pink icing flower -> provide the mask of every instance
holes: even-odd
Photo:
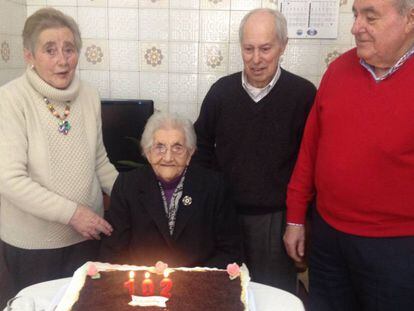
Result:
[[[161,261],[158,261],[155,266],[156,273],[159,274],[163,274],[165,269],[169,268],[168,267],[168,264],[165,263]]]
[[[98,273],[98,271],[95,265],[93,264],[89,264],[88,267],[87,271],[87,275],[92,277],[93,276],[97,275]]]
[[[229,275],[230,279],[232,279],[232,280],[236,278],[240,275],[240,267],[235,263],[231,264],[228,264],[227,267],[227,272]]]

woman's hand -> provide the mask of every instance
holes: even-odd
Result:
[[[113,230],[111,225],[105,220],[92,211],[86,206],[82,205],[78,205],[76,210],[69,223],[70,225],[84,237],[89,239],[93,239],[100,240],[100,233],[104,233],[106,235],[110,236]]]

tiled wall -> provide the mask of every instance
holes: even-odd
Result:
[[[0,85],[2,85],[8,81],[20,75],[25,67],[23,59],[21,34],[26,16],[26,1],[24,0],[19,1],[15,0],[0,0]]]
[[[72,16],[80,24],[84,45],[80,58],[79,69],[81,78],[90,82],[99,88],[102,98],[146,98],[153,99],[158,109],[182,113],[195,120],[203,98],[212,83],[222,76],[242,69],[238,38],[238,27],[240,19],[248,10],[259,7],[277,8],[277,0],[27,0],[27,15],[32,14],[36,10],[45,5],[53,6]],[[350,30],[352,22],[351,0],[341,0],[339,32],[337,40],[294,39],[289,41],[288,47],[283,58],[283,67],[305,77],[318,84],[321,77],[328,63],[342,52],[354,46]],[[2,12],[4,4],[16,6],[16,1],[0,0]],[[17,60],[22,57],[20,50],[13,58]]]

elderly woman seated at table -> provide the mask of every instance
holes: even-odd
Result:
[[[141,145],[144,155],[151,164],[126,173],[121,173],[116,181],[112,192],[110,208],[105,218],[113,227],[112,235],[103,239],[101,247],[101,260],[116,263],[125,263],[141,265],[153,265],[159,260],[166,262],[171,266],[200,266],[223,267],[232,262],[241,262],[241,244],[238,219],[223,180],[214,172],[189,164],[196,147],[196,136],[191,122],[174,115],[156,113],[148,120],[142,136]]]

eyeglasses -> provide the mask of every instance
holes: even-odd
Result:
[[[174,155],[181,155],[185,153],[187,149],[187,148],[180,144],[175,144],[169,147],[163,144],[156,144],[151,147],[151,152],[152,152],[158,155],[164,155],[166,154],[168,149],[170,149],[170,152]]]

